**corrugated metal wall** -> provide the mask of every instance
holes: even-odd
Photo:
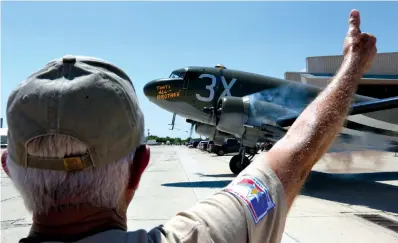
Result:
[[[341,64],[343,60],[343,55],[339,56],[330,56],[308,57],[306,60],[308,73],[336,73]],[[372,66],[368,72],[368,74],[398,74],[398,52],[394,52],[390,53],[381,53],[377,54]]]
[[[284,78],[285,80],[300,81],[301,79],[301,73],[299,72],[285,72]]]
[[[302,77],[302,83],[304,83],[314,85],[320,87],[326,87],[328,83],[329,83],[331,79],[320,78],[318,79],[319,78],[314,78],[308,79],[304,77]]]

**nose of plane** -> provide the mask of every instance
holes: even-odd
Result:
[[[149,98],[156,97],[156,80],[153,80],[151,81],[146,84],[145,85],[143,89],[145,96]]]
[[[143,90],[146,97],[151,100],[171,100],[176,99],[182,95],[181,93],[183,86],[183,79],[179,78],[167,78],[165,79],[159,79],[153,80],[149,82],[144,86]]]

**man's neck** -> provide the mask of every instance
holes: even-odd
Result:
[[[28,237],[37,237],[45,239],[43,240],[64,241],[75,241],[106,230],[115,229],[127,230],[127,223],[125,214],[122,215],[113,210],[88,206],[78,206],[74,207],[67,207],[60,210],[50,212],[46,214],[38,214],[33,216],[33,224]]]

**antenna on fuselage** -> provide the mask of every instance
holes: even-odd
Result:
[[[215,67],[215,68],[222,69],[227,69],[224,65],[220,64],[216,64]]]

